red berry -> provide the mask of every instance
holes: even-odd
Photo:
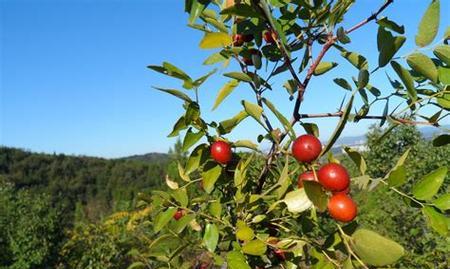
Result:
[[[284,251],[279,249],[275,249],[274,252],[275,256],[281,261],[287,260],[286,259],[285,253]]]
[[[309,134],[307,134],[298,137],[294,142],[292,146],[292,152],[293,156],[298,160],[296,161],[302,162],[309,163],[317,159],[321,152],[322,148],[321,142],[314,136]]]
[[[232,153],[230,145],[227,142],[223,141],[217,141],[212,144],[212,145],[210,150],[212,158],[219,163],[223,164],[227,164],[231,159],[232,157]]]
[[[303,181],[316,181],[313,171],[307,171],[299,175],[297,184],[299,189],[303,187]]]
[[[263,39],[267,42],[265,43],[269,43],[271,44],[275,43],[275,39],[274,39],[272,34],[275,32],[272,31],[265,31],[263,34]]]
[[[357,214],[357,205],[348,195],[341,193],[332,196],[328,203],[328,209],[329,213],[333,219],[343,222],[349,222],[353,220]]]
[[[184,211],[180,209],[178,210],[177,210],[173,216],[174,219],[178,221],[180,219],[184,216]]]
[[[239,34],[234,34],[232,37],[233,41],[233,45],[238,47],[243,45],[244,42],[243,35]]]
[[[338,192],[343,191],[348,188],[350,183],[350,179],[349,175],[347,171],[344,167],[339,164],[335,163],[330,163],[321,167],[318,172],[318,179],[324,188],[333,192]]]

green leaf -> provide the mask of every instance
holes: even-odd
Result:
[[[217,180],[218,180],[220,176],[222,171],[222,167],[214,162],[208,162],[205,166],[202,173],[202,177],[203,187],[207,193],[211,193]]]
[[[171,192],[172,197],[179,203],[181,207],[187,207],[189,202],[189,200],[186,188],[180,188]]]
[[[379,53],[378,63],[380,67],[386,66],[393,57],[402,46],[407,39],[403,36],[398,36],[394,37],[390,32],[386,31],[383,27],[379,27],[378,31],[377,40],[378,47]]]
[[[448,110],[450,109],[450,92],[446,91],[448,92],[444,93],[436,98],[439,105]]]
[[[226,261],[227,259],[227,265],[229,269],[251,269],[251,268],[248,264],[244,255],[241,253],[237,251],[231,251],[227,253]]]
[[[410,67],[415,71],[427,78],[436,83],[438,78],[438,71],[435,65],[432,60],[425,55],[421,53],[413,53],[407,57],[407,62]]]
[[[367,264],[375,266],[384,266],[395,263],[399,259],[405,254],[402,246],[397,243],[374,232],[369,230],[363,229],[358,229],[351,237],[351,243],[354,249],[354,250],[361,260]]]
[[[169,137],[173,137],[178,136],[180,131],[186,129],[187,127],[184,116],[183,116],[179,118],[179,119],[175,124],[172,131],[168,136]]]
[[[196,143],[204,136],[204,132],[200,131],[196,133],[192,132],[192,128],[189,128],[184,138],[182,147],[182,151],[185,152],[192,146]]]
[[[254,231],[244,223],[241,225],[239,225],[236,231],[236,238],[242,241],[248,241],[252,240],[255,236]]]
[[[254,150],[258,150],[258,146],[250,140],[239,140],[235,142],[234,141],[233,146],[237,147],[241,147],[250,149]]]
[[[188,106],[184,117],[186,125],[188,125],[198,120],[200,116],[200,108],[197,102],[190,102]]]
[[[405,86],[406,90],[407,88],[408,95],[412,101],[416,101],[417,99],[417,94],[416,90],[414,86],[414,82],[412,77],[408,70],[407,70],[401,66],[401,65],[394,61],[390,62],[394,70],[402,81]]]
[[[225,61],[226,60],[229,58],[221,52],[216,52],[208,57],[203,63],[205,65],[210,65]]]
[[[323,189],[320,183],[313,181],[303,181],[303,186],[305,190],[305,192],[307,196],[318,209],[320,212],[324,212],[327,208],[328,201],[328,197],[326,193]]]
[[[340,42],[343,44],[346,44],[351,42],[350,38],[347,36],[343,27],[339,27],[336,34],[339,41]]]
[[[228,95],[239,85],[239,82],[236,80],[232,80],[228,82],[227,82],[219,92],[217,96],[212,110],[215,110]]]
[[[219,237],[219,232],[218,227],[214,224],[209,223],[206,225],[205,232],[203,238],[203,242],[205,245],[208,251],[214,253],[215,249],[216,249]]]
[[[183,71],[179,68],[167,62],[163,62],[163,65],[161,66],[149,65],[148,68],[163,74],[169,76],[180,79],[186,82],[192,82],[192,79]]]
[[[212,33],[205,33],[205,34],[199,45],[201,49],[209,49],[222,48],[231,45],[232,41],[232,37],[227,34],[222,32],[216,32]]]
[[[173,224],[171,227],[172,231],[173,231],[178,234],[181,233],[190,222],[195,219],[195,215],[193,214],[189,214],[182,217],[182,218],[175,222],[173,222]]]
[[[448,66],[450,66],[450,45],[446,45],[444,44],[442,45],[436,46],[433,52],[435,56],[439,58],[441,60]]]
[[[289,167],[288,156],[286,156],[286,161],[282,171],[281,170],[280,176],[277,183],[279,186],[276,191],[277,191],[277,199],[279,199],[284,196],[284,195],[291,184],[291,181],[289,177]]]
[[[258,12],[252,6],[245,4],[236,4],[228,8],[224,9],[219,13],[222,15],[231,15],[254,18],[262,18],[262,15]]]
[[[200,144],[193,150],[188,159],[186,163],[185,169],[185,173],[188,175],[199,168],[206,160],[207,159],[209,155],[208,146],[207,144]]]
[[[359,69],[369,69],[368,62],[366,58],[359,54],[354,52],[342,51],[341,54],[341,56],[345,58],[354,66]]]
[[[208,210],[211,215],[217,218],[220,218],[222,211],[222,206],[219,200],[218,200],[211,202],[209,205]]]
[[[343,112],[343,113],[333,133],[328,143],[324,148],[321,153],[321,156],[325,155],[333,146],[336,141],[339,137],[343,130],[344,129],[349,117],[352,108],[354,97],[355,92],[353,92],[353,93]]]
[[[436,207],[443,211],[448,210],[450,209],[450,193],[446,193],[434,200],[433,203]]]
[[[387,28],[396,32],[400,34],[404,34],[405,32],[404,26],[403,25],[401,26],[396,23],[395,22],[390,20],[386,17],[384,17],[382,18],[377,20],[377,24],[385,28]]]
[[[263,97],[263,101],[265,105],[266,105],[282,124],[285,130],[285,131],[289,133],[291,138],[295,139],[296,137],[295,131],[293,129],[289,121],[285,118],[283,114],[278,111],[272,103],[268,100],[264,98]]]
[[[166,226],[172,218],[175,213],[178,210],[175,208],[168,208],[167,210],[158,214],[155,218],[153,225],[154,231],[155,233],[159,232],[162,228]]]
[[[191,102],[193,101],[189,98],[189,96],[178,90],[174,89],[167,89],[163,88],[153,87],[155,89],[164,92],[168,93],[181,99],[185,101],[190,103]]]
[[[450,85],[450,67],[439,66],[438,69],[438,75],[440,83],[444,84],[445,85]]]
[[[235,127],[247,117],[248,117],[248,113],[244,110],[243,110],[233,117],[233,118],[220,122],[218,127],[218,131],[221,135],[230,133]]]
[[[426,175],[418,182],[412,187],[412,192],[415,198],[422,200],[430,200],[438,191],[444,181],[447,174],[447,167],[441,167],[437,169]]]
[[[344,149],[349,156],[359,169],[359,170],[363,176],[364,175],[367,169],[367,165],[363,157],[360,153],[353,149],[349,147],[345,147]]]
[[[313,73],[313,75],[318,76],[323,74],[327,72],[337,66],[338,64],[334,62],[320,62],[317,66]]]
[[[406,170],[404,166],[400,166],[394,169],[389,173],[387,181],[389,185],[390,186],[394,187],[403,185],[406,181],[407,179],[406,174]]]
[[[351,86],[345,79],[341,78],[335,78],[333,81],[338,85],[343,88],[347,90],[352,91],[352,87]]]
[[[250,82],[252,82],[252,78],[248,75],[244,73],[240,72],[231,72],[223,74],[224,76],[235,79],[239,81]]]
[[[213,18],[204,18],[206,22],[213,26],[218,30],[224,33],[228,33],[228,28],[221,22],[220,22]]]
[[[308,123],[302,122],[301,125],[307,133],[316,136],[314,137],[319,137],[319,135],[320,135],[318,126],[314,123]]]
[[[426,218],[428,225],[442,236],[446,236],[448,233],[448,229],[447,220],[446,216],[438,212],[433,208],[431,207],[426,206],[422,208],[422,212]]]
[[[301,188],[287,193],[283,201],[287,206],[288,210],[292,213],[300,213],[308,209],[312,206],[312,202],[309,200],[304,188]]]
[[[360,90],[364,88],[365,88],[369,81],[369,72],[365,69],[361,69],[358,76],[358,83],[357,81],[358,89]]]
[[[246,254],[256,256],[260,256],[264,255],[267,250],[267,248],[266,244],[262,241],[258,239],[256,239],[247,243],[242,246],[242,251]]]
[[[244,107],[245,111],[259,122],[262,115],[263,109],[259,106],[250,102],[244,100],[241,102]]]
[[[417,34],[415,38],[416,45],[420,47],[424,47],[428,45],[433,41],[437,34],[439,26],[440,18],[440,0],[433,0],[426,11],[421,20],[419,26]]]
[[[448,134],[443,134],[433,139],[433,146],[437,147],[442,146],[444,146],[450,143],[450,135]]]
[[[217,72],[217,69],[213,69],[213,70],[209,72],[203,76],[199,78],[194,81],[193,82],[193,86],[196,87],[200,87],[209,77]]]

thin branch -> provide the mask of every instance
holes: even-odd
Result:
[[[252,0],[254,4],[265,18],[270,30],[273,31],[272,37],[273,36],[277,45],[280,50],[286,64],[294,80],[296,81],[298,93],[295,103],[292,118],[290,122],[291,126],[294,126],[301,118],[299,113],[301,104],[303,100],[303,96],[307,86],[315,70],[327,52],[337,40],[337,36],[330,34],[328,37],[327,41],[323,46],[319,54],[309,69],[303,83],[299,78],[292,65],[289,54],[279,38],[280,36],[276,30],[275,25],[273,25],[270,10],[267,10],[259,5],[260,0]],[[259,177],[258,182],[257,193],[261,192],[269,171],[269,167],[272,165],[273,159],[276,153],[277,143],[281,143],[287,134],[285,130],[279,137],[278,141],[273,141],[271,148],[268,154],[268,157]],[[391,4],[394,0],[387,0],[385,4],[380,7],[377,12],[374,13],[364,20],[347,30],[346,33],[350,33],[361,27],[371,21],[376,19],[379,14]],[[307,42],[310,47],[312,44],[316,39],[312,40],[310,38]],[[318,38],[320,34],[315,37]]]

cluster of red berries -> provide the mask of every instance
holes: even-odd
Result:
[[[250,42],[254,39],[254,35],[252,34],[236,34],[232,35],[233,45],[233,46],[238,47],[242,46],[245,42]],[[252,55],[257,55],[261,56],[261,52],[257,49],[252,48],[248,50],[248,56],[243,57],[242,60],[245,64],[249,66],[254,65],[252,57]],[[263,38],[267,44],[274,44],[277,40],[273,37],[277,37],[275,32],[271,30],[264,31]]]
[[[342,165],[335,163],[329,163],[322,166],[317,172],[317,177],[318,181],[324,188],[332,193],[327,206],[330,215],[336,220],[344,222],[350,222],[357,216],[357,205],[348,194],[350,189],[350,177],[346,169]],[[321,142],[314,136],[309,134],[300,136],[295,140],[292,146],[292,153],[296,160],[303,163],[310,163],[318,158],[321,152],[322,148]],[[315,171],[307,171],[299,175],[297,184],[299,188],[303,188],[303,181],[316,181]]]

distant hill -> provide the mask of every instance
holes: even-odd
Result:
[[[152,152],[154,153],[149,153],[141,155],[134,155],[122,158],[119,159],[128,160],[140,161],[151,162],[156,162],[158,163],[165,162],[169,161],[170,158],[169,154],[164,153],[160,153]]]
[[[19,149],[0,146],[0,177],[13,184],[18,189],[27,189],[32,192],[44,192],[50,194],[55,204],[63,206],[70,218],[77,205],[81,205],[84,210],[84,214],[91,220],[96,220],[112,211],[128,207],[138,192],[150,189],[160,189],[163,185],[168,165],[170,161],[168,154],[154,153],[132,156],[120,159],[109,159],[81,156],[70,156],[62,154],[49,154],[35,153]]]

